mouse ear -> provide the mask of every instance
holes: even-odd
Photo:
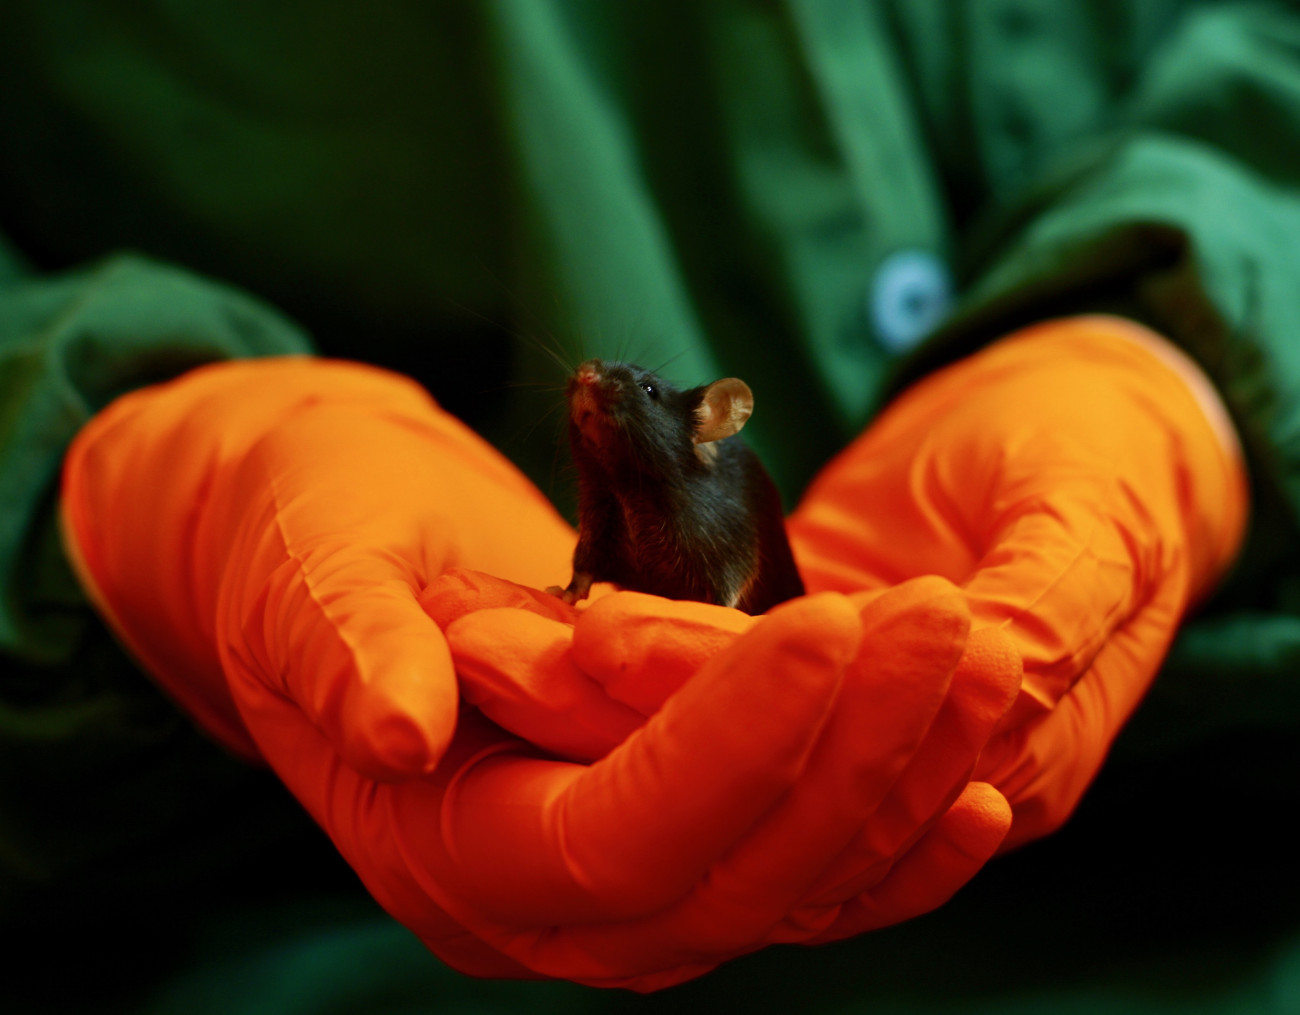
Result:
[[[693,440],[698,444],[714,441],[737,434],[743,427],[753,411],[753,395],[748,385],[738,378],[731,377],[714,381],[705,388],[701,402],[696,411],[697,421]]]

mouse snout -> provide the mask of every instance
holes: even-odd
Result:
[[[597,445],[605,443],[610,422],[608,413],[620,395],[600,360],[593,360],[582,363],[575,371],[570,380],[567,391],[571,418],[588,441]]]
[[[605,389],[606,383],[603,369],[599,361],[589,361],[580,365],[569,379],[566,391],[567,396],[574,405],[583,404],[595,408],[597,396]]]
[[[580,408],[590,412],[605,409],[619,400],[619,385],[600,360],[590,360],[580,365],[571,377],[567,390],[568,397],[575,410]]]
[[[578,366],[572,377],[572,383],[577,386],[590,386],[600,384],[603,371],[603,364],[598,360],[588,360]]]

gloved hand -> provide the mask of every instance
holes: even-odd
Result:
[[[264,753],[248,734],[247,702],[234,703],[226,679],[242,679],[298,705],[354,769],[381,780],[427,773],[439,762],[454,732],[458,697],[444,640],[416,601],[419,591],[444,569],[467,561],[518,581],[540,583],[566,568],[573,534],[540,493],[485,442],[436,407],[416,384],[374,368],[298,357],[216,364],[118,399],[83,429],[65,459],[62,513],[66,548],[85,587],[129,649],[186,710],[231,749],[254,758]]]
[[[917,915],[942,903],[986,862],[1004,835],[1010,815],[996,790],[968,780],[980,748],[1014,696],[1020,667],[998,631],[971,640],[964,600],[949,583],[931,577],[864,597],[817,596],[799,599],[754,620],[718,607],[617,592],[578,612],[543,594],[479,574],[452,572],[431,587],[425,603],[446,627],[468,699],[554,749],[599,762],[566,765],[516,754],[448,766],[438,834],[425,837],[418,855],[442,906],[475,935],[535,970],[592,983],[655,989],[706,971],[719,962],[774,942],[830,940]],[[435,951],[463,969],[462,959],[426,935]]]
[[[993,787],[968,781],[979,752],[1018,686],[1019,662],[999,631],[968,638],[966,606],[958,591],[942,579],[922,578],[887,591],[851,596],[861,641],[812,755],[762,821],[716,856],[706,880],[649,920],[565,931],[562,945],[618,957],[618,968],[654,968],[667,955],[692,964],[631,985],[661,986],[771,942],[824,942],[904,920],[938,906],[978,870],[1000,842],[1010,816]],[[771,723],[804,720],[795,695],[813,679],[827,680],[830,647],[855,628],[839,628],[837,601],[816,596],[784,604],[760,619],[708,604],[673,602],[636,593],[614,593],[579,611],[543,594],[477,573],[449,572],[429,589],[424,604],[446,629],[468,701],[533,742],[578,759],[605,758],[588,771],[613,787],[672,788],[673,797],[655,798],[654,808],[696,798],[696,779],[736,766],[745,754],[770,752]],[[685,836],[675,847],[696,849],[711,839],[713,818],[726,813],[715,800],[697,808],[691,824],[666,834]],[[640,858],[669,847],[656,836],[653,849],[638,847],[631,857],[612,851],[601,866],[632,864],[621,876],[654,884]],[[706,736],[686,725],[704,721],[711,712],[718,743],[738,752],[723,764],[706,753]],[[700,694],[724,671],[742,697],[700,703]],[[708,762],[692,751],[681,771],[664,772],[682,746],[696,743]],[[638,762],[642,737],[678,747]],[[486,880],[525,862],[517,857],[477,874]],[[488,884],[481,891],[522,891],[516,881]],[[544,880],[530,873],[524,882],[535,886]]]
[[[924,579],[880,594],[808,596],[752,623],[698,604],[694,621],[616,596],[584,615],[530,592],[538,611],[510,609],[492,644],[530,643],[532,619],[553,625],[547,665],[511,669],[517,685],[531,673],[577,673],[574,660],[631,682],[683,631],[695,649],[673,684],[638,693],[615,721],[615,698],[585,748],[595,764],[556,760],[459,705],[447,643],[416,597],[450,626],[447,569],[463,564],[539,587],[566,573],[574,537],[519,474],[407,382],[367,368],[297,359],[217,365],[117,401],[89,424],[67,455],[63,507],[66,542],[78,571],[121,638],[203,726],[234,749],[268,762],[329,834],[377,899],[452,965],[479,975],[545,975],[648,989],[676,982],[774,940],[825,940],[916,914],[941,903],[993,854],[1011,819],[1001,795],[969,777],[981,747],[1014,696],[1020,664],[998,631],[970,638],[966,601],[943,579]],[[595,660],[577,653],[582,629],[597,646],[619,635],[653,632],[649,648]],[[474,593],[461,634],[491,617]],[[465,687],[487,707],[477,675]]]
[[[996,628],[1010,635],[1025,664],[1018,699],[980,761],[976,776],[997,786],[1011,802],[1016,819],[1004,849],[1048,833],[1064,821],[1097,771],[1111,743],[1154,678],[1180,620],[1229,565],[1242,538],[1248,493],[1236,438],[1219,400],[1197,368],[1171,345],[1145,328],[1117,318],[1094,316],[1055,321],[1030,328],[927,378],[906,392],[819,476],[788,524],[795,553],[808,590],[880,588],[923,574],[942,575],[964,588],[976,629]]]

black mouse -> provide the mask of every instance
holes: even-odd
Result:
[[[805,592],[787,540],[779,492],[755,453],[737,436],[754,410],[751,388],[739,378],[726,378],[683,391],[638,365],[593,359],[580,364],[568,381],[569,441],[578,479],[579,536],[569,586],[552,590],[570,604],[586,597],[593,582],[610,581],[623,588],[672,598],[714,603],[756,614]]]

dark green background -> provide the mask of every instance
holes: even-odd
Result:
[[[699,1010],[1256,1012],[1300,1010],[1300,887],[1289,828],[1296,805],[1297,512],[1300,482],[1300,16],[1291,4],[999,0],[385,3],[9,2],[0,7],[0,894],[0,1008],[6,1011],[286,1012]],[[196,735],[112,646],[69,577],[51,527],[58,463],[72,433],[113,395],[213,359],[315,349],[407,371],[491,438],[561,503],[568,488],[555,448],[556,364],[590,354],[631,356],[687,383],[740,373],[759,395],[751,435],[792,503],[807,480],[904,380],[1025,322],[1084,309],[1124,312],[1165,332],[1199,360],[1224,394],[1248,451],[1256,506],[1246,554],[1220,595],[1185,630],[1157,685],[1071,824],[1053,838],[992,864],[939,914],[827,949],[774,948],[652,998],[556,984],[479,983],[446,970],[378,909],[270,776],[233,763]],[[913,355],[901,356],[876,329],[871,286],[898,252],[920,252],[953,278],[957,301],[944,327]]]

